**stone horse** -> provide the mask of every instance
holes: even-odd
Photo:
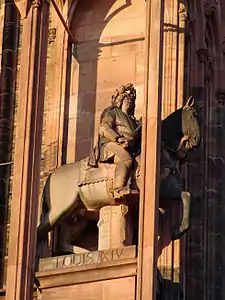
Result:
[[[42,198],[42,209],[40,221],[37,232],[37,239],[38,243],[46,239],[47,233],[69,216],[74,215],[73,232],[74,230],[73,238],[80,235],[85,228],[87,219],[98,217],[99,210],[104,206],[117,204],[113,198],[111,190],[113,186],[113,182],[115,167],[113,164],[100,163],[98,168],[87,168],[87,158],[77,162],[64,165],[60,167],[50,174],[43,189]],[[179,171],[180,163],[183,163],[187,157],[189,151],[199,146],[200,140],[200,133],[197,115],[197,111],[194,106],[194,99],[191,97],[183,107],[177,110],[162,121],[161,132],[162,141],[161,152],[161,164],[160,197],[170,199],[177,199],[182,200],[183,206],[183,216],[181,224],[175,231],[172,238],[177,239],[181,237],[189,228],[189,222],[191,195],[186,191],[182,191],[181,182],[181,176]],[[140,185],[140,178],[139,174],[140,168],[140,156],[136,158],[136,163],[132,171],[131,179],[133,177],[131,184],[135,184],[138,189]],[[67,239],[66,244],[71,246],[71,235],[63,232],[64,239]],[[137,135],[136,146],[141,139],[141,134]],[[132,195],[129,195],[129,201],[132,202]]]

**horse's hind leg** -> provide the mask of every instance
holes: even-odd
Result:
[[[58,238],[57,243],[56,251],[58,256],[59,255],[73,253],[74,253],[74,246],[72,243],[76,238],[80,236],[85,229],[87,225],[87,219],[81,218],[77,219],[79,220],[74,220],[74,222],[69,222],[66,220],[63,221],[61,225],[61,233]]]
[[[37,229],[37,241],[36,258],[38,263],[39,258],[49,257],[48,236],[48,232],[50,231],[51,227],[48,221],[48,214],[43,214],[41,218],[41,221]]]
[[[181,197],[183,205],[183,215],[181,224],[179,228],[180,229],[175,230],[175,231],[172,236],[172,240],[174,240],[178,239],[189,229],[190,223],[190,216],[191,198],[191,194],[188,192],[183,192],[182,190],[181,195]]]

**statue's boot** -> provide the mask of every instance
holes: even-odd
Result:
[[[121,187],[115,188],[113,192],[114,192],[114,198],[117,199],[121,198],[126,195],[130,194],[131,192],[130,188],[127,186],[123,186],[125,187]]]
[[[171,239],[174,240],[181,238],[188,230],[190,226],[189,222],[190,218],[190,212],[191,200],[191,196],[189,192],[183,192],[181,193],[181,197],[183,204],[183,217],[182,222],[179,228],[175,230],[172,234],[172,235]]]
[[[117,166],[115,172],[115,187],[113,191],[114,193],[114,198],[117,199],[118,199],[126,195],[130,194],[130,188],[126,185],[130,168],[132,164],[129,163],[127,165],[125,161],[120,161]],[[132,161],[130,162],[132,163]]]

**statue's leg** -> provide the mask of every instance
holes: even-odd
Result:
[[[120,160],[116,167],[115,174],[115,189],[119,189],[117,190],[124,188],[125,184],[126,185],[128,177],[128,173],[131,165],[132,165],[132,160],[130,164],[130,160],[126,165],[126,162],[122,160]]]
[[[41,216],[41,221],[37,229],[37,240],[36,259],[36,263],[37,263],[36,267],[38,267],[38,262],[39,258],[49,257],[48,237],[48,233],[51,229],[51,227],[48,221],[48,214],[46,213]]]
[[[182,190],[181,195],[181,197],[183,205],[183,213],[182,222],[179,228],[180,229],[175,230],[175,231],[172,235],[172,240],[175,240],[180,238],[189,228],[190,224],[189,225],[190,218],[190,214],[191,198],[191,194],[188,192],[183,192]]]
[[[122,196],[123,194],[124,193],[129,193],[129,188],[126,192],[125,190],[125,186],[126,187],[129,174],[131,168],[133,163],[133,159],[127,151],[121,146],[115,143],[107,143],[106,148],[114,153],[115,155],[114,161],[116,165],[115,176],[114,196],[117,198],[117,196],[120,197],[120,192]]]

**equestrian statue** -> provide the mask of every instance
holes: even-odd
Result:
[[[40,222],[37,231],[37,242],[40,243],[47,238],[49,232],[69,216],[73,215],[74,222],[73,237],[81,235],[89,219],[94,219],[98,214],[100,209],[104,206],[124,203],[128,205],[138,201],[140,190],[141,133],[142,129],[142,122],[134,117],[136,96],[136,91],[133,84],[127,84],[117,89],[112,97],[111,105],[102,112],[100,119],[98,141],[90,156],[79,161],[61,166],[50,174],[45,184],[42,195],[42,208]],[[181,224],[172,232],[172,240],[179,239],[189,228],[191,197],[189,192],[182,189],[180,169],[180,165],[186,161],[190,151],[199,146],[200,142],[200,132],[198,118],[198,114],[193,97],[190,97],[184,106],[178,109],[162,121],[161,127],[160,191],[159,199],[181,200],[183,205],[183,212]],[[65,243],[68,247],[72,245],[71,235],[65,233]]]

